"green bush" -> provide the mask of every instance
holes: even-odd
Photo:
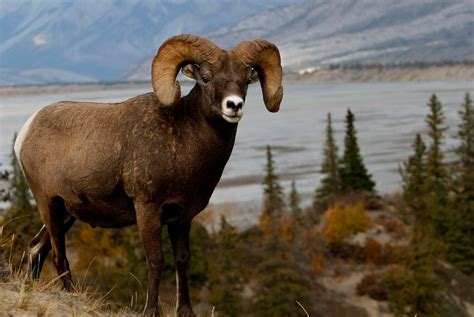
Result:
[[[409,268],[402,266],[396,266],[391,269],[384,279],[384,283],[388,291],[389,309],[397,316],[439,316],[439,291],[441,286],[437,278],[432,269],[428,266],[421,266],[417,268]]]
[[[357,295],[362,296],[367,295],[371,298],[378,301],[384,301],[388,299],[388,291],[383,280],[383,274],[369,274],[364,276],[360,282],[356,286]]]

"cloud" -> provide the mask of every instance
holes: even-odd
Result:
[[[47,37],[43,34],[41,34],[34,36],[32,39],[33,44],[37,46],[42,46],[47,44],[48,42],[48,41]]]

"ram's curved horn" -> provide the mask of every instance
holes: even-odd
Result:
[[[261,84],[264,102],[267,108],[271,112],[277,112],[279,109],[281,101],[283,96],[281,60],[278,48],[272,43],[265,40],[244,41],[238,44],[232,51],[247,65],[251,66],[258,72],[259,78]]]
[[[151,72],[152,85],[160,103],[164,106],[172,106],[180,99],[181,95],[180,84],[176,81],[176,77],[181,67],[189,63],[200,64],[205,61],[212,64],[217,61],[222,50],[216,45],[210,41],[195,35],[184,34],[169,38],[162,44],[153,60]]]

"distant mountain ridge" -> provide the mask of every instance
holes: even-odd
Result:
[[[243,38],[254,37],[263,37],[274,41],[283,48],[286,66],[304,66],[310,63],[326,64],[330,63],[372,61],[432,61],[473,58],[474,52],[474,2],[470,0],[448,1],[416,0],[382,1],[371,0],[343,1],[332,1],[316,0],[298,4],[290,5],[285,8],[270,10],[258,16],[253,16],[233,26],[223,28],[210,35],[218,43],[226,45]]]
[[[261,0],[257,1],[245,0],[101,0],[62,1],[44,0],[1,0],[0,5],[0,84],[59,82],[117,81],[131,65],[154,53],[162,42],[169,36],[181,33],[205,34],[219,27],[227,26],[256,13],[284,4],[293,3],[297,0]]]
[[[392,62],[457,60],[474,59],[474,4],[473,0],[443,1],[421,0],[413,1],[409,0],[389,1],[363,0],[352,1],[348,0],[331,1],[323,0],[314,0],[271,9],[238,22],[230,26],[221,28],[208,34],[210,38],[223,47],[229,47],[242,40],[254,38],[264,38],[275,42],[279,47],[282,54],[283,65],[287,70],[296,71],[310,67],[337,63]],[[134,72],[127,73],[124,78],[149,78],[143,65]]]
[[[416,0],[383,1],[371,0],[316,0],[308,1],[286,0],[270,1],[231,0],[120,1],[116,0],[60,2],[31,2],[31,6],[20,5],[21,1],[16,2],[4,0],[0,4],[0,84],[62,81],[148,80],[150,76],[150,61],[158,46],[170,35],[188,32],[207,36],[223,47],[231,47],[241,40],[256,38],[264,38],[275,42],[280,48],[284,67],[290,71],[297,71],[310,67],[338,63],[429,61],[474,59],[474,4],[472,0]]]

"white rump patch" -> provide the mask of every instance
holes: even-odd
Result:
[[[20,154],[22,146],[23,143],[29,131],[30,127],[31,124],[36,115],[39,111],[37,111],[31,116],[29,118],[25,123],[20,131],[17,136],[15,142],[14,147],[14,151],[18,161],[19,161],[20,165],[22,165],[21,163]]]

